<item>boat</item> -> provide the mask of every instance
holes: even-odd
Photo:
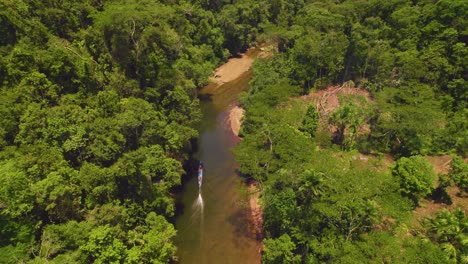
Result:
[[[203,166],[201,161],[199,162],[198,173],[198,183],[199,191],[201,191],[202,182],[203,174]]]

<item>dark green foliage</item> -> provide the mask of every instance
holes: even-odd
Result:
[[[437,151],[434,147],[433,143],[436,139],[437,134],[441,132],[443,128],[444,116],[440,109],[440,104],[435,99],[435,94],[432,88],[423,84],[413,84],[399,87],[400,88],[388,88],[381,92],[377,93],[378,106],[378,113],[375,121],[372,123],[373,129],[371,137],[382,150],[388,150],[402,155],[409,156],[419,154],[426,154]]]

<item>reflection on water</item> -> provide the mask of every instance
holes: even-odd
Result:
[[[241,195],[239,191],[241,184],[240,178],[236,174],[237,165],[234,161],[231,149],[235,146],[237,139],[225,126],[225,119],[227,115],[228,106],[234,102],[237,94],[247,86],[251,74],[250,70],[237,79],[220,87],[216,90],[208,91],[209,95],[201,97],[201,105],[204,116],[200,129],[200,136],[198,142],[199,149],[194,158],[202,161],[204,165],[203,180],[203,188],[201,194],[198,189],[196,174],[186,182],[182,193],[177,201],[182,204],[184,209],[177,218],[176,225],[178,232],[175,243],[178,248],[177,255],[179,263],[259,263],[259,244],[249,222],[250,211],[246,197]]]

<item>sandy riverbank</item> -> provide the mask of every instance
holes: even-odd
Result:
[[[259,252],[260,254],[263,246],[262,239],[263,241],[263,234],[262,230],[263,226],[263,211],[261,206],[260,205],[260,190],[256,182],[252,182],[248,184],[248,188],[250,197],[249,203],[251,211],[251,217],[254,229],[255,234],[258,241],[260,241]]]
[[[246,54],[241,54],[240,57],[232,58],[230,59],[224,64],[215,70],[215,76],[210,78],[210,80],[216,83],[221,84],[235,80],[237,78],[250,69],[254,61],[254,58],[249,56]]]
[[[242,119],[244,115],[244,109],[238,106],[233,106],[229,111],[229,113],[227,119],[227,124],[232,132],[235,136],[239,136],[239,132],[242,124]]]

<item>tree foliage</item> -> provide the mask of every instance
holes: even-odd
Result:
[[[398,229],[411,210],[411,201],[400,192],[420,198],[432,190],[434,182],[432,168],[418,155],[452,153],[466,156],[468,123],[467,119],[468,7],[464,0],[418,1],[395,0],[385,1],[248,1],[157,1],[143,0],[95,1],[22,1],[0,2],[0,183],[0,262],[103,263],[138,263],[169,262],[176,251],[170,239],[176,234],[173,226],[165,219],[174,216],[173,188],[178,185],[201,115],[195,90],[206,83],[213,69],[228,57],[264,41],[275,46],[269,57],[255,61],[250,89],[240,100],[247,111],[240,134],[245,138],[234,151],[242,173],[259,181],[262,185],[266,234],[264,261],[274,263],[356,262],[435,263],[466,260],[464,238],[445,231],[437,222],[460,222],[455,229],[462,231],[464,218],[443,213],[434,218],[428,240],[400,235]],[[335,112],[319,116],[335,127],[335,140],[346,153],[317,148],[316,140],[329,140],[317,131],[318,114],[314,105],[294,103],[290,98],[349,80],[369,91],[376,107],[348,97],[340,99],[340,106]],[[370,152],[383,151],[401,157],[390,173],[382,172],[379,166],[362,165],[354,151],[357,147]],[[455,157],[449,177],[462,189],[466,189],[465,162]],[[359,129],[368,122],[370,131],[363,135]]]
[[[262,263],[300,263],[300,256],[296,255],[293,253],[295,246],[288,235],[285,234],[280,237],[276,239],[266,239],[264,242],[264,249],[265,253],[262,257]]]
[[[425,159],[421,156],[412,156],[408,158],[402,157],[397,161],[392,169],[392,175],[396,178],[400,185],[400,190],[405,194],[410,196],[419,197],[423,197],[431,193],[435,187],[435,182],[437,178],[435,174],[434,170],[431,164]]]
[[[172,191],[181,183],[182,166],[190,155],[192,139],[198,136],[197,126],[201,116],[196,90],[207,82],[214,68],[224,60],[249,46],[255,41],[257,24],[262,20],[260,6],[250,13],[250,4],[224,2],[214,5],[193,1],[177,2],[136,0],[102,1],[1,1],[0,6],[0,176],[0,242],[1,262],[102,263],[166,263],[172,260],[176,250],[171,239],[175,236],[174,226],[166,220],[174,216],[175,208]]]
[[[313,137],[314,137],[319,124],[319,114],[315,106],[309,106],[307,110],[306,114],[302,122],[302,127],[299,129],[302,131],[307,135]]]
[[[449,175],[453,181],[463,192],[467,192],[468,190],[468,165],[461,157],[457,156],[453,156],[453,158],[451,162],[451,168],[449,172]]]
[[[468,247],[468,238],[466,234],[466,230],[468,227],[468,220],[462,210],[459,208],[452,212],[446,211],[446,210],[438,212],[433,218],[426,218],[424,224],[427,230],[427,234],[429,238],[439,244],[443,251],[447,261],[451,263],[464,263],[467,261]]]

